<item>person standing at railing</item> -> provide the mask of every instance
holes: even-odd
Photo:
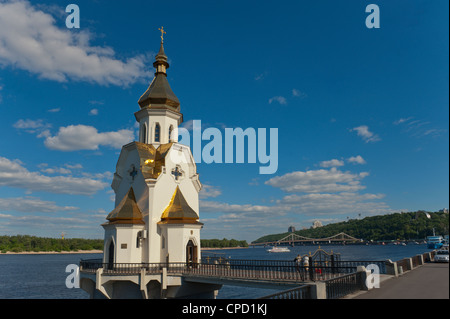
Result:
[[[305,269],[305,273],[308,274],[309,270],[309,264],[310,266],[309,260],[310,262],[310,256],[306,256],[306,254],[303,258],[303,261],[302,261],[304,269]],[[310,280],[313,280],[314,282],[314,273],[310,272],[309,274]]]
[[[294,261],[296,264],[296,269],[297,271],[300,275],[301,280],[304,281],[304,275],[301,268],[302,264],[302,259],[301,255],[297,255],[294,259]]]
[[[304,256],[303,259],[303,267],[305,267],[305,270],[308,271],[309,269],[309,256]]]

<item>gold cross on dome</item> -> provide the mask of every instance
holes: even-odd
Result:
[[[157,29],[161,32],[161,41],[163,44],[163,37],[165,33],[166,35],[166,33],[163,28],[163,26],[160,26],[162,27]]]

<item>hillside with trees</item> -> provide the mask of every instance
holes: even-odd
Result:
[[[201,239],[201,247],[206,248],[219,248],[238,247],[248,247],[248,245],[247,241],[243,240],[239,240],[231,239],[229,240],[225,238],[221,240],[217,239]]]
[[[382,215],[367,217],[363,219],[351,219],[347,221],[336,223],[326,225],[322,227],[299,230],[294,232],[295,234],[310,238],[324,238],[332,236],[342,232],[354,237],[368,241],[410,240],[415,239],[424,239],[428,236],[433,235],[433,227],[435,230],[436,234],[444,236],[449,234],[449,214],[442,212],[429,213],[430,218],[424,213],[409,212],[407,213],[397,213],[386,215]],[[252,243],[276,241],[290,234],[286,233],[267,235],[257,239]]]

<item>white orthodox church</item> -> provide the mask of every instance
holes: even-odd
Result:
[[[102,225],[105,231],[103,265],[134,263],[162,263],[171,262],[196,263],[200,262],[200,231],[203,225],[199,220],[199,192],[202,186],[199,180],[194,159],[189,147],[177,143],[178,137],[178,126],[183,122],[183,116],[180,112],[180,103],[169,85],[166,72],[169,67],[162,42],[154,64],[156,70],[155,75],[150,85],[138,101],[140,108],[134,115],[139,125],[139,140],[123,146],[116,166],[116,170],[111,186],[115,193],[115,208],[106,216],[107,222]],[[89,282],[89,276],[81,276],[81,287],[95,297],[95,290],[102,292],[104,296],[111,298],[133,297],[135,290],[145,298],[154,295],[159,296],[162,282],[142,288],[142,277],[134,285],[139,284],[139,290],[124,282],[134,279],[103,278],[98,275]]]
[[[105,230],[105,247],[104,262],[122,263],[157,262],[198,262],[200,247],[200,230],[203,226],[198,220],[199,203],[198,194],[201,188],[194,160],[189,147],[177,143],[178,129],[183,117],[180,111],[180,103],[171,89],[167,79],[166,71],[169,67],[162,43],[153,65],[156,69],[155,76],[149,87],[139,100],[140,110],[134,114],[139,124],[139,140],[123,146],[116,168],[112,185],[116,195],[115,208],[107,217],[108,222],[102,225]]]

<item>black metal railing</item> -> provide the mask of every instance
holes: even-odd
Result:
[[[327,299],[337,299],[362,289],[361,272],[357,272],[349,274],[334,278],[326,281],[326,291]]]
[[[97,269],[102,268],[104,264],[102,259],[86,259],[80,261],[80,271],[89,272],[93,272],[95,273]]]
[[[312,299],[311,292],[311,285],[303,285],[298,287],[286,290],[272,294],[264,296],[258,299]]]
[[[356,271],[356,265],[346,265],[341,262],[332,266],[328,263],[321,263],[317,262],[307,266],[304,266],[291,261],[251,260],[226,260],[222,262],[208,263],[176,263],[172,262],[168,263],[103,263],[98,259],[93,260],[82,260],[80,263],[80,271],[88,273],[94,273],[97,269],[102,268],[104,274],[113,275],[126,275],[137,274],[144,270],[146,274],[162,273],[164,267],[168,274],[180,274],[188,276],[204,276],[253,279],[258,280],[271,280],[301,282],[321,280],[322,281]]]

